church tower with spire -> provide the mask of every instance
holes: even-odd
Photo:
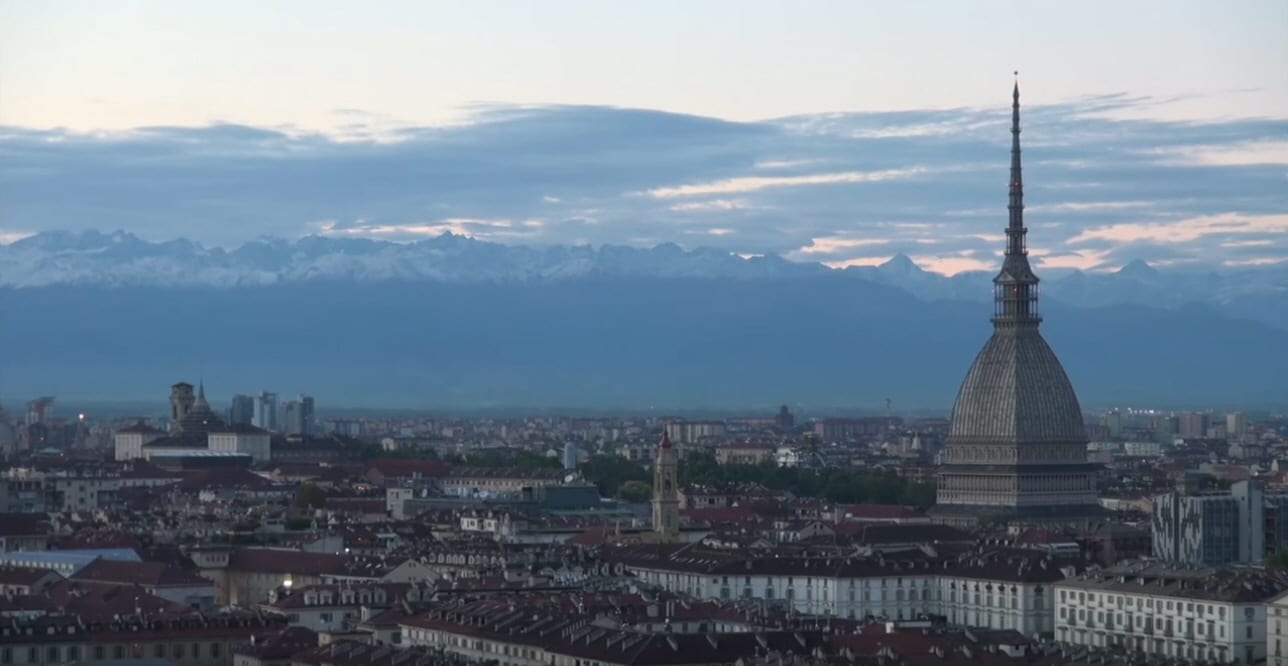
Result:
[[[1062,365],[1039,332],[1038,280],[1027,258],[1021,159],[1019,90],[1017,81],[1013,92],[1011,157],[1005,253],[1001,269],[994,279],[993,334],[975,359],[959,391],[938,475],[937,503],[932,512],[938,522],[970,528],[984,522],[1017,526],[1071,524],[1083,522],[1099,513],[1095,481],[1097,468],[1087,460],[1085,428],[1078,399]]]
[[[654,474],[652,508],[652,519],[655,540],[669,542],[678,540],[679,532],[678,468],[677,453],[665,431],[658,445],[654,463]]]

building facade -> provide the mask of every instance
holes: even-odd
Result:
[[[1246,564],[1261,564],[1267,556],[1288,542],[1288,493],[1267,493],[1254,480],[1233,483],[1230,491],[1192,493],[1181,490],[1155,497],[1151,523],[1155,556],[1164,561],[1195,565]]]
[[[1209,569],[1138,563],[1105,570],[1056,584],[1055,640],[1064,644],[1125,651],[1197,662],[1254,664],[1266,657],[1267,602],[1283,591],[1284,582],[1259,570]]]
[[[118,430],[114,438],[114,458],[119,461],[143,458],[143,446],[164,436],[164,432],[141,421]]]
[[[271,435],[268,431],[249,425],[233,425],[208,434],[208,448],[210,451],[249,454],[255,464],[268,463],[271,458]]]
[[[254,398],[254,412],[252,425],[273,432],[279,430],[278,415],[278,398],[276,393],[265,391]]]
[[[609,554],[643,583],[695,598],[715,600],[753,600],[803,615],[852,619],[913,620],[941,616],[952,625],[1017,631],[1027,636],[1051,635],[1054,627],[1053,585],[1080,570],[1078,563],[1033,550],[1001,548],[959,557],[944,557],[917,549],[896,554],[845,557],[737,556],[688,548],[664,550],[659,548]]]

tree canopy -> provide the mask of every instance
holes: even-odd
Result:
[[[841,467],[834,467],[817,470],[795,467],[780,467],[769,461],[757,465],[737,464],[720,465],[711,455],[688,456],[678,467],[681,484],[720,486],[733,483],[756,483],[775,490],[784,490],[801,497],[820,497],[837,503],[869,503],[928,507],[935,502],[934,486],[910,482],[891,472]],[[621,496],[625,485],[634,482],[650,487],[650,473],[641,465],[618,456],[596,456],[580,468],[584,476],[597,485],[602,495],[609,497]],[[638,493],[638,486],[633,486],[629,492]]]
[[[652,496],[652,485],[642,481],[632,480],[624,482],[619,488],[617,493],[618,497],[625,501],[632,502],[646,502],[650,500]]]
[[[324,507],[326,502],[327,496],[326,492],[318,486],[313,484],[303,484],[297,489],[294,499],[293,505],[298,508],[303,509],[319,509]]]

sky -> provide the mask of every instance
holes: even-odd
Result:
[[[1288,258],[1288,3],[1279,0],[1234,2],[767,2],[329,2],[0,2],[0,242],[51,230],[122,229],[156,241],[181,237],[227,247],[262,236],[340,235],[407,241],[448,230],[498,242],[710,245],[746,254],[771,253],[840,266],[879,262],[900,251],[939,273],[984,268],[995,263],[1004,211],[1011,73],[1019,69],[1025,107],[1026,181],[1036,263],[1051,268],[1109,269],[1137,257],[1158,265],[1276,266]]]

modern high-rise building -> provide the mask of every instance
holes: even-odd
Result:
[[[33,425],[47,423],[53,419],[55,398],[51,396],[44,396],[28,402],[26,408],[26,425],[30,426]]]
[[[228,420],[230,425],[253,425],[255,416],[255,400],[253,396],[238,394],[233,396],[229,410]]]
[[[1180,426],[1178,417],[1173,416],[1160,416],[1155,421],[1155,439],[1161,443],[1171,443],[1179,432]]]
[[[1184,489],[1155,497],[1152,521],[1153,555],[1161,560],[1195,565],[1262,564],[1268,554],[1288,545],[1288,493],[1266,492],[1254,481],[1235,482],[1229,491],[1195,492]]]
[[[278,431],[278,403],[277,394],[265,391],[254,399],[254,413],[252,425],[273,432]]]
[[[1210,418],[1206,413],[1191,412],[1179,415],[1179,436],[1183,438],[1191,439],[1199,439],[1207,437]]]
[[[1226,426],[1226,436],[1231,441],[1241,441],[1247,431],[1247,425],[1245,413],[1239,412],[1231,412],[1226,414],[1225,420]]]
[[[579,448],[575,442],[570,441],[565,443],[563,451],[563,466],[565,470],[574,470],[577,468],[580,456]]]
[[[302,394],[295,400],[289,401],[284,408],[284,428],[287,434],[298,435],[305,435],[314,434],[314,401],[312,397]]]
[[[1110,437],[1117,438],[1121,437],[1123,421],[1121,412],[1117,410],[1113,410],[1105,415],[1105,423]]]
[[[994,279],[993,334],[977,356],[959,391],[938,476],[938,495],[934,515],[937,522],[968,527],[987,522],[1014,525],[1080,524],[1100,513],[1096,490],[1096,466],[1088,462],[1086,432],[1078,398],[1060,362],[1039,332],[1038,280],[1027,259],[1021,162],[1019,84],[1013,90],[1011,170],[1009,189],[1007,243],[1002,269]]]

